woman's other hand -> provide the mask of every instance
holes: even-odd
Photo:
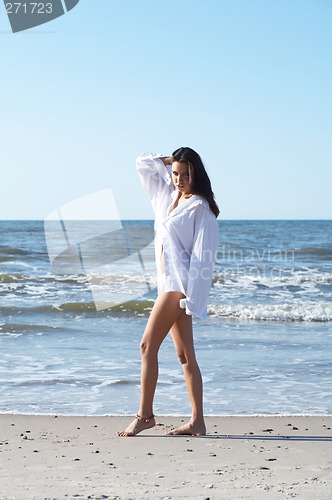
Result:
[[[173,163],[173,157],[171,156],[162,156],[164,157],[160,157],[160,158],[163,162],[165,166],[170,165]]]

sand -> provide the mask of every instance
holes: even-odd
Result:
[[[274,417],[210,417],[206,419],[208,435],[204,437],[167,437],[164,432],[172,426],[181,424],[183,419],[178,417],[157,417],[157,426],[133,438],[121,438],[116,436],[116,430],[122,430],[130,421],[131,417],[89,417],[33,416],[1,414],[0,419],[0,499],[148,499],[283,499],[287,498],[310,499],[332,499],[332,417]]]

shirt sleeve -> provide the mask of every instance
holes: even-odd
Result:
[[[149,153],[144,154],[139,156],[136,161],[136,166],[140,179],[145,190],[152,203],[153,208],[156,208],[157,202],[160,203],[161,199],[167,196],[169,197],[173,190],[173,186],[171,176],[171,167],[166,167],[160,157],[162,155],[157,155]]]
[[[209,292],[211,286],[219,239],[219,233],[217,220],[210,210],[200,204],[197,210],[195,222],[195,228],[192,254],[191,254],[186,293],[186,297],[180,300],[180,307],[186,310],[186,314],[191,315],[195,315],[205,320],[207,313],[207,303]]]

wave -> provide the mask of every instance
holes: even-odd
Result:
[[[106,387],[112,385],[137,385],[141,382],[140,381],[139,379],[135,380],[131,379],[117,379],[115,380],[108,380],[104,381],[97,386],[100,387]]]
[[[63,312],[83,313],[84,312],[97,312],[95,304],[92,300],[91,302],[71,302],[31,307],[0,307],[0,315],[11,314],[11,315],[19,311],[25,314],[34,314],[38,313],[43,314]],[[106,308],[102,311],[97,314],[111,312],[109,313],[129,314],[137,313],[144,314],[150,312],[154,302],[153,298],[148,300],[135,300],[111,306],[107,309]]]
[[[7,246],[0,245],[0,254],[7,254],[12,256],[17,255],[21,255],[19,256],[26,255],[30,255],[32,251],[20,249],[15,247]]]
[[[272,305],[258,304],[252,305],[209,305],[209,314],[218,318],[226,318],[242,320],[269,321],[281,321],[290,322],[294,321],[307,322],[327,322],[332,321],[332,305],[328,304],[276,304]]]
[[[299,271],[292,270],[288,273],[286,269],[279,271],[285,274],[277,274],[278,269],[263,269],[255,268],[251,274],[245,271],[241,272],[230,268],[221,273],[216,273],[213,278],[213,285],[228,285],[235,286],[238,284],[242,286],[246,285],[262,285],[269,288],[293,286],[306,287],[309,285],[327,285],[332,284],[332,274],[327,272],[323,273]]]
[[[59,376],[54,378],[50,377],[49,378],[45,375],[46,376],[35,379],[30,379],[32,378],[22,380],[14,379],[10,381],[10,387],[25,387],[42,386],[64,385],[77,386],[87,386],[97,388],[97,389],[112,386],[131,385],[135,386],[140,384],[140,379],[113,379],[105,380],[101,382],[97,379],[86,378],[66,377],[68,378]],[[171,385],[167,382],[159,381],[159,386],[166,386]]]
[[[45,375],[35,379],[30,378],[22,380],[16,379],[11,380],[10,385],[13,387],[22,387],[37,386],[41,385],[45,386],[62,385],[67,385],[88,386],[100,388],[109,386],[114,385],[136,385],[140,383],[140,379],[112,379],[101,382],[97,379],[86,378],[68,377],[63,376],[53,377]]]
[[[66,385],[74,386],[75,385],[93,386],[97,384],[93,381],[85,380],[81,380],[74,378],[63,378],[60,377],[56,378],[43,378],[32,380],[34,379],[25,380],[19,381],[21,380],[13,380],[9,383],[11,387],[24,387],[43,386]]]
[[[2,334],[26,332],[40,332],[42,333],[58,331],[63,331],[63,327],[55,327],[44,325],[35,324],[19,323],[0,323],[0,335]]]
[[[311,259],[315,258],[323,260],[332,260],[332,249],[330,248],[318,247],[312,247],[308,246],[310,247],[303,247],[295,248],[294,251],[294,255],[299,257],[302,258],[306,256],[307,256]]]
[[[154,301],[152,300],[134,300],[119,304],[111,306],[107,309],[103,309],[107,312],[108,310],[114,313],[122,313],[126,314],[131,313],[145,313],[150,311],[153,305]],[[95,302],[89,302],[85,303],[79,302],[73,302],[69,303],[65,303],[51,306],[59,311],[82,312],[96,310]]]
[[[124,287],[129,283],[146,283],[148,277],[152,283],[156,282],[155,273],[147,276],[142,273],[129,272],[126,268],[123,271],[116,274],[107,272],[86,274],[82,272],[78,274],[54,274],[50,273],[42,274],[24,273],[14,272],[0,273],[0,283],[34,282],[37,284],[42,283],[47,283],[52,284],[56,283],[63,284],[89,284],[90,282],[94,284],[110,286],[114,283],[123,283]]]
[[[271,268],[262,266],[237,268],[224,266],[222,270],[216,269],[213,279],[213,285],[233,285],[240,284],[242,287],[245,283],[257,285],[261,284],[268,287],[285,286],[298,286],[310,284],[314,285],[318,284],[323,285],[327,285],[332,284],[332,273],[328,272],[320,272],[314,269],[310,270],[304,269]],[[71,285],[69,284],[104,286],[111,290],[112,285],[116,284],[117,287],[121,285],[126,289],[128,285],[133,286],[146,283],[148,278],[153,286],[156,281],[155,273],[151,274],[147,276],[140,272],[131,272],[126,269],[119,269],[119,273],[110,272],[96,273],[88,275],[83,273],[75,274],[57,274],[49,273],[39,274],[19,272],[8,272],[0,273],[0,283],[13,283],[46,284]]]
[[[0,273],[0,283],[17,283],[18,281],[22,281],[26,280],[26,276],[24,274],[18,273]]]
[[[37,283],[44,282],[54,283],[55,282],[66,283],[70,284],[75,283],[80,283],[88,281],[88,279],[85,274],[81,274],[71,275],[68,274],[64,275],[42,274],[19,273],[15,272],[16,273],[0,273],[0,283],[12,283],[33,281]]]
[[[238,304],[210,304],[208,307],[208,315],[217,318],[221,318],[236,319],[242,321],[250,320],[259,321],[281,321],[285,322],[289,321],[312,322],[328,322],[332,321],[332,304],[325,303],[271,304],[257,304],[248,305]],[[34,307],[30,308],[18,308],[16,309],[4,307],[0,308],[0,314],[7,314],[19,311],[25,314],[58,314],[63,312],[76,313],[91,313],[108,315],[127,316],[147,316],[150,312],[154,303],[153,299],[146,300],[134,300],[98,311],[97,310],[94,302],[72,302]],[[0,324],[0,333],[6,330],[7,332],[36,331],[40,331],[44,333],[57,330],[60,328],[42,325],[32,324],[14,324]]]
[[[326,254],[331,256],[332,258],[332,250],[331,248],[319,247],[310,246],[306,247],[299,247],[294,249],[295,252],[299,253],[318,254]]]

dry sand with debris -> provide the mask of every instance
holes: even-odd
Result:
[[[180,425],[183,419],[176,417],[156,417],[157,425],[133,438],[119,438],[115,431],[122,430],[132,419],[128,417],[88,417],[34,416],[1,414],[0,420],[0,500],[61,499],[219,499],[283,499],[288,498],[311,499],[332,499],[332,417],[311,416],[227,417],[206,417],[208,435],[203,437],[177,436],[165,436],[165,431],[171,427]]]

